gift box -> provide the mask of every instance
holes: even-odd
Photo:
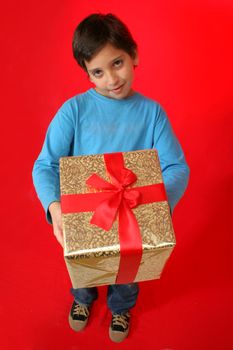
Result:
[[[65,157],[60,158],[60,179],[62,220],[64,239],[64,256],[68,271],[74,288],[93,287],[103,285],[129,283],[160,278],[166,262],[175,246],[175,239],[170,212],[163,180],[157,151],[153,149],[112,154]]]

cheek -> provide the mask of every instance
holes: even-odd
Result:
[[[105,84],[103,80],[96,80],[98,81],[94,81],[96,82],[94,83],[96,87],[101,88],[99,89],[104,89],[106,84]]]
[[[102,80],[100,79],[90,78],[91,83],[95,85],[93,86],[99,87],[100,88],[104,85]]]
[[[134,77],[134,71],[133,67],[131,67],[127,69],[124,73],[125,77],[130,80],[132,80]]]
[[[94,83],[95,85],[94,78],[89,75],[88,76],[89,80],[93,85]]]

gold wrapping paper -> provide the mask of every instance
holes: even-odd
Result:
[[[118,235],[118,222],[115,221],[110,231],[105,231],[95,225],[89,223],[94,212],[80,212],[72,214],[62,214],[63,229],[64,237],[64,256],[68,271],[74,288],[94,287],[94,286],[114,284],[115,282],[118,270],[120,257],[120,247]],[[148,204],[144,204],[132,209],[138,222],[142,238],[143,246],[142,244],[143,252],[141,262],[134,282],[160,278],[161,273],[175,245],[175,237],[171,219],[169,206],[167,201],[162,201]],[[86,184],[86,181],[94,172],[110,183],[110,179],[106,171],[103,155],[91,155],[85,156],[64,157],[60,159],[60,177],[61,195],[68,194],[86,193],[92,191]],[[137,180],[132,187],[151,185],[163,182],[158,156],[156,150],[143,150],[123,153],[125,167],[133,171],[137,176]]]

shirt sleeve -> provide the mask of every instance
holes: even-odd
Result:
[[[52,223],[51,217],[48,209],[50,204],[55,201],[60,201],[60,190],[59,167],[59,158],[65,156],[69,156],[72,148],[75,126],[73,109],[66,104],[64,104],[54,117],[48,128],[42,149],[36,161],[35,161],[32,173],[34,186],[40,201],[46,213],[47,222]]]
[[[159,105],[159,108],[156,120],[154,132],[154,147],[158,152],[164,183],[166,190],[171,211],[172,212],[180,199],[184,193],[188,185],[189,177],[190,170],[186,162],[184,154],[180,144],[172,128],[168,118],[164,110]]]

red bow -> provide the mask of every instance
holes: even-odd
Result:
[[[140,192],[136,190],[131,188],[127,189],[126,187],[134,183],[137,178],[135,174],[129,169],[123,168],[120,172],[119,176],[119,180],[110,173],[109,174],[111,177],[112,183],[107,182],[100,177],[98,175],[94,174],[86,181],[87,185],[94,187],[96,189],[109,191],[109,197],[99,204],[95,210],[94,214],[90,222],[102,228],[107,231],[112,227],[112,225],[116,218],[119,208],[124,205],[128,211],[135,207],[139,204]]]

